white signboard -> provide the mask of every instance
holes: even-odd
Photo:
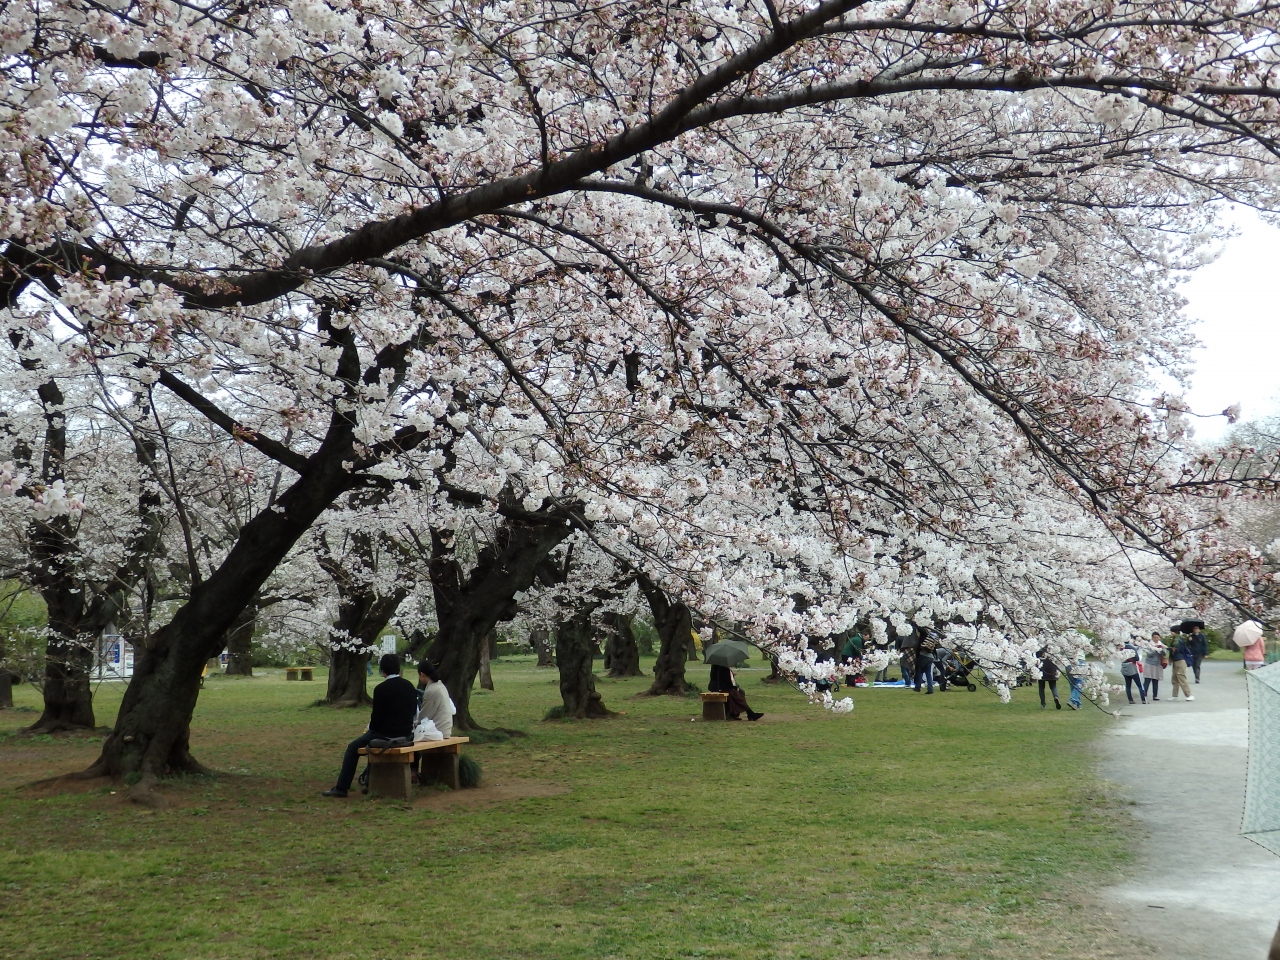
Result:
[[[395,654],[397,650],[398,637],[394,634],[386,634],[381,639],[381,654]]]

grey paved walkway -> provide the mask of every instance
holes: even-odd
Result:
[[[1163,682],[1160,703],[1119,707],[1125,714],[1104,738],[1105,761],[1101,772],[1136,803],[1134,810],[1147,835],[1134,838],[1142,853],[1140,872],[1130,881],[1102,892],[1124,928],[1149,944],[1152,953],[1135,946],[1134,957],[1157,956],[1166,960],[1263,960],[1280,916],[1280,859],[1239,835],[1244,790],[1248,732],[1245,678],[1238,662],[1204,663],[1201,684],[1192,686],[1195,702],[1172,701]]]

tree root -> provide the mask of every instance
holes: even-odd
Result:
[[[99,733],[102,729],[89,725],[76,724],[63,720],[50,720],[40,719],[35,724],[16,730],[17,734],[25,736],[46,735],[65,733]]]
[[[126,795],[129,800],[147,808],[155,810],[168,808],[169,804],[167,799],[154,791],[158,783],[155,776],[149,773],[143,775],[141,779],[127,788]]]

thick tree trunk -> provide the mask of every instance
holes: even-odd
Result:
[[[12,691],[12,687],[14,676],[7,668],[0,666],[0,710],[8,709],[12,709],[14,705]]]
[[[686,651],[692,624],[690,609],[679,601],[672,603],[661,589],[645,576],[639,575],[638,582],[648,600],[660,639],[660,651],[654,668],[655,680],[647,692],[651,695],[684,695],[688,689],[685,677]]]
[[[371,698],[367,691],[368,663],[372,654],[369,649],[357,650],[342,648],[334,648],[331,652],[331,656],[326,699],[330,705],[354,707],[371,704]]]
[[[606,667],[609,677],[614,678],[641,676],[639,648],[632,627],[632,617],[620,614],[608,613],[604,615],[604,622],[612,631],[606,642]]]
[[[554,645],[547,630],[542,628],[537,628],[530,631],[530,641],[537,655],[536,667],[552,667],[556,665],[553,654]]]
[[[613,715],[603,704],[601,695],[595,689],[593,669],[594,653],[594,638],[590,621],[590,609],[578,613],[556,626],[556,656],[560,678],[560,691],[566,717],[580,719],[609,717]]]
[[[494,690],[491,668],[491,663],[493,643],[493,630],[488,635],[480,646],[479,683],[481,689]]]
[[[95,723],[90,676],[94,660],[93,638],[82,633],[78,628],[83,602],[79,590],[68,596],[66,586],[42,591],[49,613],[49,635],[46,649],[45,672],[43,687],[43,710],[39,719],[25,730],[31,733],[48,733],[79,729],[94,729]]]
[[[371,704],[371,697],[367,691],[367,666],[380,636],[408,594],[408,590],[400,587],[385,595],[378,595],[363,575],[353,575],[352,570],[372,570],[376,563],[374,538],[366,534],[358,534],[351,537],[353,560],[330,556],[326,551],[320,554],[320,564],[333,579],[339,595],[338,615],[329,632],[331,660],[326,698],[331,706],[354,707]]]
[[[253,676],[252,655],[252,640],[255,632],[258,609],[255,603],[249,603],[237,618],[226,638],[226,650],[229,655],[225,673],[232,676]]]
[[[431,572],[439,632],[427,655],[439,665],[440,675],[455,705],[454,731],[481,729],[470,714],[470,693],[480,665],[480,646],[497,623],[511,619],[516,614],[515,595],[531,587],[540,564],[550,551],[568,536],[572,529],[567,522],[549,516],[545,523],[532,524],[513,520],[504,522],[480,551],[477,562],[464,577],[444,531],[432,531],[433,553]]]

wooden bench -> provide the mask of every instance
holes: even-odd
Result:
[[[286,668],[286,679],[290,681],[312,681],[314,678],[314,667],[295,667],[293,668]]]
[[[359,754],[369,756],[369,787],[371,792],[406,800],[412,797],[410,768],[412,760],[421,753],[422,757],[419,783],[443,782],[455,790],[460,789],[459,772],[460,746],[469,741],[469,737],[451,737],[443,740],[418,742],[411,745],[384,749],[360,748]]]
[[[708,721],[715,720],[723,721],[727,719],[726,705],[729,696],[727,692],[710,692],[700,694],[703,710],[703,719]]]

